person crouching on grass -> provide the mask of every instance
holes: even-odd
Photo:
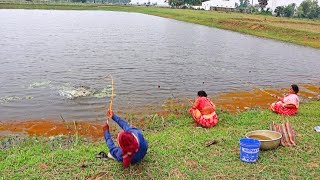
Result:
[[[194,102],[192,106],[189,111],[197,125],[197,126],[200,125],[201,127],[205,127],[209,128],[214,126],[216,125],[218,121],[218,117],[215,111],[216,108],[212,101],[208,98],[206,92],[201,90],[202,91],[198,91],[198,96],[196,100]]]
[[[113,113],[113,111],[109,109],[107,113],[107,116],[113,119],[123,130],[123,131],[118,134],[118,143],[119,147],[116,146],[113,141],[109,132],[109,126],[107,122],[103,127],[104,133],[104,137],[107,145],[109,149],[109,152],[107,156],[112,159],[114,159],[123,163],[123,167],[126,168],[132,163],[136,163],[141,161],[143,159],[147,152],[148,146],[147,142],[142,133],[138,128],[132,127],[124,120],[119,117]]]
[[[276,113],[279,114],[290,116],[294,115],[297,113],[299,106],[299,102],[300,102],[299,98],[297,94],[299,92],[299,88],[296,84],[292,84],[289,89],[289,94],[283,97],[280,97],[276,95],[272,94],[271,95],[271,96],[276,98],[280,101],[271,104],[270,107],[271,110]]]

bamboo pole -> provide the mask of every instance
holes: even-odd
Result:
[[[110,101],[109,108],[111,111],[112,109],[113,102],[114,92],[114,81],[111,75],[110,74],[111,79],[112,89],[111,88],[112,92]]]
[[[109,75],[111,79],[111,95],[109,104],[109,108],[112,112],[113,101],[114,95],[114,81],[112,76],[110,75]],[[107,117],[107,123],[109,123],[109,117]]]
[[[258,88],[259,90],[271,96],[272,96],[272,94],[260,88]]]

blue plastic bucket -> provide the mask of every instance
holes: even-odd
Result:
[[[245,162],[249,162],[250,163],[255,162],[258,160],[260,145],[261,144],[259,140],[248,138],[242,138],[244,139],[240,139],[239,144],[240,142],[240,160]]]

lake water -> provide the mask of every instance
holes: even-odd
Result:
[[[0,10],[0,120],[51,119],[59,119],[61,114],[65,119],[86,120],[104,119],[111,92],[111,78],[103,78],[111,74],[114,80],[115,97],[113,102],[115,111],[135,110],[147,105],[160,105],[169,97],[196,97],[197,90],[205,90],[210,96],[223,92],[250,88],[243,82],[248,82],[260,87],[276,87],[287,86],[293,83],[319,83],[320,71],[320,50],[255,37],[233,32],[158,17],[135,13],[96,11],[21,10]],[[91,94],[85,97],[72,98],[79,89]]]

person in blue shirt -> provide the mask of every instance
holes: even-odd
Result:
[[[131,163],[135,163],[139,162],[143,159],[147,152],[148,146],[147,142],[142,133],[139,129],[131,126],[124,120],[119,117],[115,114],[114,114],[112,110],[108,109],[107,116],[113,119],[123,130],[123,131],[118,134],[118,143],[119,147],[115,145],[112,139],[109,130],[109,126],[107,122],[103,127],[104,133],[104,137],[107,145],[109,149],[108,157],[114,159],[118,161],[123,162],[123,166],[124,168],[128,167]]]

